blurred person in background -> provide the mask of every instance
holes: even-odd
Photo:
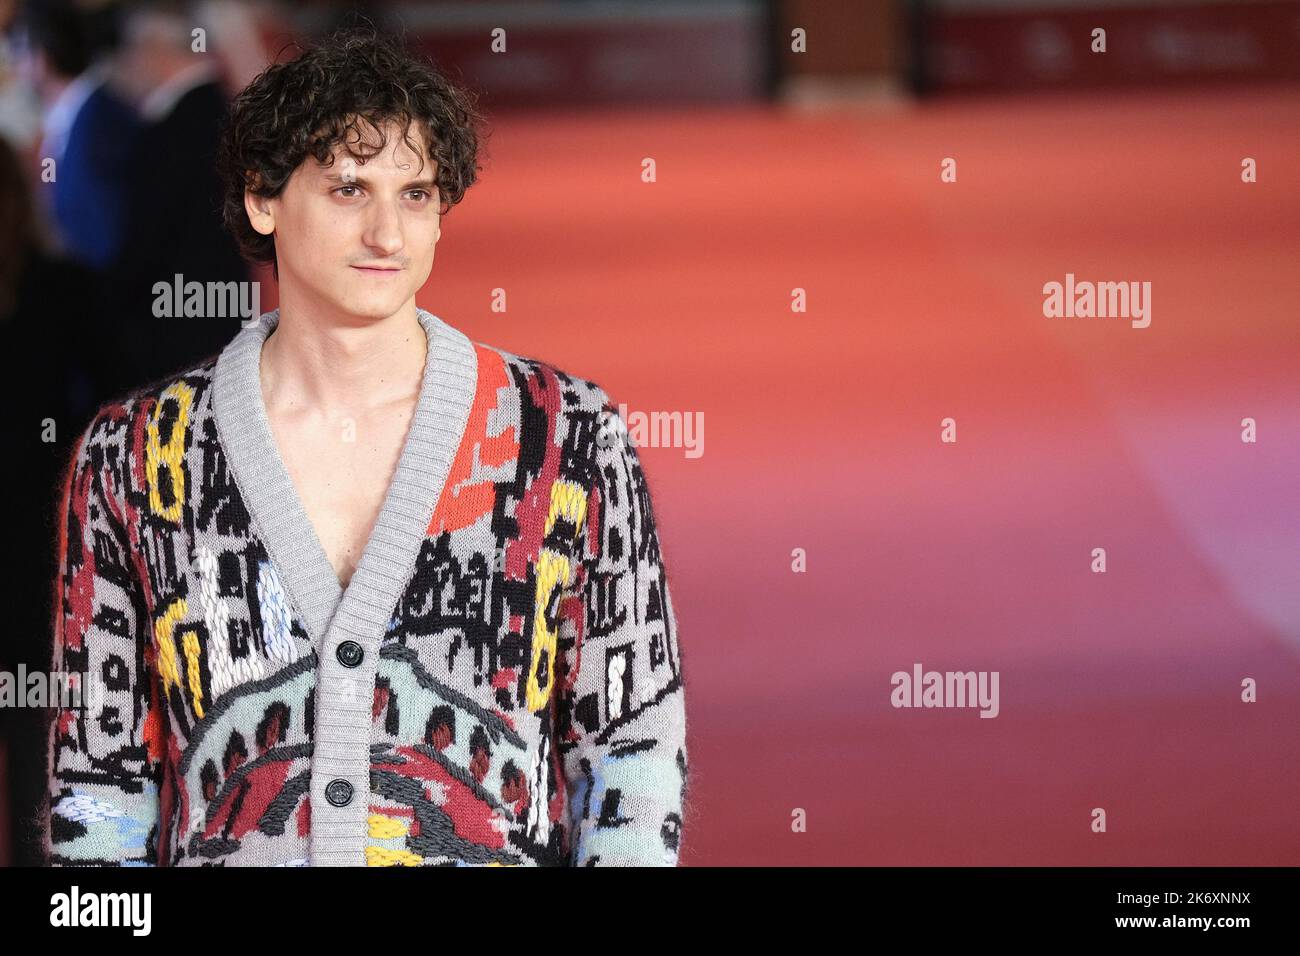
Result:
[[[118,347],[112,361],[119,390],[152,381],[219,351],[241,327],[240,317],[155,315],[155,283],[173,284],[178,273],[182,284],[248,282],[249,270],[221,220],[221,189],[215,170],[217,143],[228,109],[219,62],[209,48],[206,24],[188,4],[158,0],[131,4],[125,10],[121,59],[122,81],[132,93],[143,124],[133,157],[126,235],[120,256],[113,268],[112,320],[117,328]]]
[[[28,47],[27,70],[44,106],[43,135],[35,158],[41,198],[58,244],[70,257],[96,270],[105,270],[120,253],[127,210],[130,159],[137,127],[134,110],[111,85],[111,50],[115,37],[115,10],[109,6],[87,11],[68,0],[43,0],[29,4],[24,11]]]
[[[25,557],[12,563],[4,578],[8,628],[0,647],[0,669],[16,675],[21,663],[28,673],[49,671],[54,554],[56,497],[69,450],[89,420],[104,386],[94,375],[105,326],[93,321],[99,279],[93,271],[44,249],[36,225],[33,203],[15,149],[0,137],[0,332],[4,342],[2,370],[4,443],[17,467],[8,470],[11,507],[8,528],[14,548]],[[9,813],[0,823],[8,831],[13,865],[40,865],[40,824],[46,773],[42,711],[31,706],[0,707],[0,736],[8,745],[0,770]]]
[[[41,108],[39,99],[23,70],[27,45],[24,31],[17,28],[20,6],[17,0],[0,0],[0,137],[4,138],[22,155],[34,150],[40,136]]]

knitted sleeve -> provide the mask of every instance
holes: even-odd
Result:
[[[605,392],[597,390],[603,403],[595,449],[595,479],[590,490],[575,575],[561,602],[557,653],[558,743],[566,784],[570,865],[676,866],[687,782],[687,758],[684,689],[676,623],[649,493],[637,451]]]
[[[54,704],[48,747],[50,817],[45,848],[52,866],[155,866],[159,824],[159,766],[157,713],[149,711],[150,685],[145,659],[147,614],[130,548],[121,475],[124,446],[114,439],[126,429],[102,409],[83,434],[67,474],[61,511],[58,572],[53,628],[53,674],[67,689]]]

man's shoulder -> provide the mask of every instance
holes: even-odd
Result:
[[[555,405],[563,412],[597,414],[611,403],[610,397],[596,381],[578,374],[555,362],[511,351],[501,347],[475,341],[473,345],[478,355],[479,375],[488,377],[486,384],[528,390],[534,401],[547,406]]]
[[[208,390],[212,382],[218,356],[213,355],[183,369],[114,394],[96,408],[81,436],[83,445],[128,447],[133,431],[142,425],[141,418],[148,418],[169,434],[160,434],[159,441],[166,445],[173,422],[189,423],[197,412],[199,400]]]

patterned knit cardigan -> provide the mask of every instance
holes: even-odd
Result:
[[[420,308],[429,348],[420,395],[403,451],[370,541],[347,589],[342,588],[306,515],[272,437],[261,394],[258,362],[278,309],[240,331],[218,357],[99,409],[71,458],[60,522],[54,674],[80,692],[52,709],[47,848],[52,865],[212,866],[444,865],[676,865],[687,781],[684,690],[676,624],[645,477],[621,420],[603,389],[541,362],[479,344]]]

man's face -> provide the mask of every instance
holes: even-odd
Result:
[[[404,142],[399,124],[389,123],[385,129],[388,139],[385,149],[363,161],[353,159],[342,145],[335,145],[333,166],[323,166],[311,155],[295,170],[280,196],[268,200],[246,195],[251,222],[263,233],[274,233],[281,293],[344,316],[379,320],[390,317],[412,301],[429,276],[440,231],[439,196],[422,131],[412,123],[411,138],[422,151],[417,154]],[[378,141],[372,127],[366,129],[371,150]]]

